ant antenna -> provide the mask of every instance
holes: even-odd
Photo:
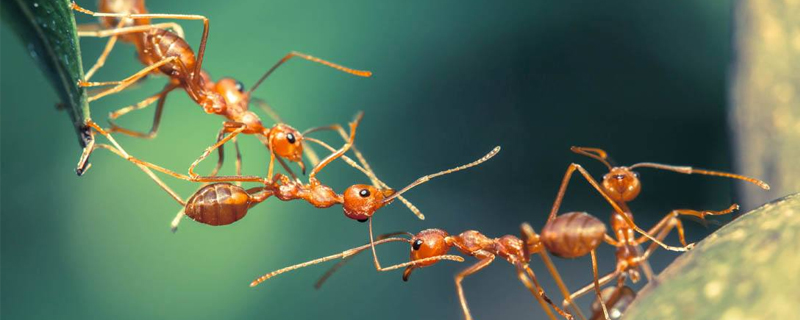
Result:
[[[337,254],[324,257],[291,266],[271,272],[251,282],[250,287],[253,287],[275,276],[294,270],[313,265],[332,260],[341,258],[343,259],[355,254],[371,246],[370,243],[359,247],[350,249]],[[405,238],[389,238],[381,240],[375,241],[375,245],[391,242],[396,242],[401,241],[406,242],[410,242],[410,240]]]
[[[607,159],[608,159],[607,153],[603,150],[598,148],[592,148],[572,146],[570,149],[572,152],[593,158],[601,162],[606,166],[607,166],[609,170],[612,170],[612,166]]]
[[[396,242],[400,241],[410,243],[411,240],[404,238],[388,238],[344,251],[341,253],[313,260],[295,265],[271,272],[251,282],[249,287],[253,287],[273,277],[287,272],[305,267],[340,258],[344,259],[349,257],[374,245],[377,245],[389,242]],[[409,266],[432,261],[447,260],[461,262],[465,261],[462,257],[454,255],[441,255],[394,265],[386,268],[383,268],[379,271],[387,271],[394,270]]]
[[[442,171],[437,173],[424,176],[418,179],[414,182],[388,197],[383,200],[383,202],[388,203],[407,191],[415,187],[428,181],[433,178],[448,174],[470,168],[478,165],[490,159],[496,155],[501,150],[501,146],[496,146],[493,150],[481,158],[471,163],[454,168]]]
[[[760,180],[736,174],[724,172],[697,169],[687,166],[676,166],[654,163],[644,162],[635,164],[629,167],[633,169],[638,167],[642,167],[658,169],[676,172],[686,174],[698,174],[723,177],[742,180],[755,184],[765,190],[770,190],[770,186],[766,183]]]
[[[364,252],[367,248],[366,247],[361,250],[355,252],[349,256],[344,258],[333,266],[324,274],[320,277],[314,285],[314,289],[320,289],[325,282],[337,271],[349,261],[353,258],[360,253]],[[375,239],[381,240],[396,236],[405,235],[409,236],[409,238],[413,238],[415,236],[409,232],[394,232],[380,235]]]

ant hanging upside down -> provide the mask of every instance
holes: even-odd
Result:
[[[88,98],[89,102],[122,91],[149,74],[164,74],[171,80],[162,91],[134,105],[120,109],[110,114],[111,132],[119,132],[139,138],[154,138],[158,130],[166,96],[175,89],[183,89],[195,103],[201,106],[206,113],[221,115],[227,119],[219,133],[215,146],[219,147],[226,142],[232,140],[236,143],[235,137],[239,134],[255,135],[272,153],[277,154],[279,162],[290,174],[294,175],[282,159],[297,163],[305,174],[305,166],[302,161],[303,149],[303,135],[295,129],[281,121],[275,112],[262,100],[252,99],[268,113],[278,123],[271,127],[265,127],[259,117],[249,109],[252,92],[281,65],[292,58],[296,57],[319,63],[344,72],[363,77],[371,77],[371,72],[352,69],[301,53],[291,52],[272,67],[246,92],[242,83],[232,78],[224,78],[214,83],[202,67],[209,29],[209,19],[200,15],[166,14],[147,13],[143,0],[100,0],[99,9],[113,11],[97,13],[83,8],[73,2],[72,6],[74,10],[100,18],[101,26],[112,29],[79,32],[80,37],[110,37],[108,44],[98,60],[79,84],[84,87],[114,86]],[[122,81],[98,82],[88,82],[89,78],[102,66],[118,38],[122,41],[131,43],[136,47],[138,59],[147,67]],[[158,100],[152,127],[148,134],[116,126],[113,120],[131,111],[145,108]],[[183,30],[175,23],[150,24],[150,19],[202,20],[204,28],[197,56],[183,37]],[[87,143],[76,170],[80,176],[90,167],[88,161],[94,140],[90,129]],[[307,154],[314,166],[319,159],[309,148]],[[190,175],[194,175],[194,168],[203,159],[198,159],[189,168]],[[241,166],[239,157],[237,167]]]

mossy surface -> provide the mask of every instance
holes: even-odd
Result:
[[[624,319],[630,320],[641,319],[655,320],[660,319],[719,319],[723,320],[744,319],[796,319],[800,314],[800,194],[794,194],[767,204],[740,217],[702,241],[691,251],[678,258],[657,277],[657,281],[650,284],[641,291],[637,299],[626,312]]]

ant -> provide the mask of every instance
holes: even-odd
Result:
[[[249,109],[252,92],[282,64],[295,57],[318,63],[356,76],[371,77],[371,72],[352,69],[308,55],[296,52],[289,53],[272,67],[246,92],[242,83],[232,78],[224,78],[216,82],[212,81],[210,75],[201,69],[209,30],[209,19],[200,15],[164,14],[148,14],[143,1],[100,0],[100,10],[109,9],[112,13],[97,13],[83,8],[72,2],[74,10],[100,18],[103,26],[115,25],[114,30],[80,31],[78,36],[89,37],[111,37],[103,53],[88,74],[89,77],[102,65],[118,37],[122,41],[133,43],[136,47],[139,60],[147,67],[121,81],[95,82],[79,81],[79,86],[88,87],[114,85],[109,89],[104,90],[88,98],[89,102],[121,91],[151,73],[163,73],[171,79],[162,91],[136,104],[110,113],[109,120],[112,126],[111,131],[142,138],[155,138],[167,94],[176,89],[181,88],[207,113],[221,115],[227,119],[219,133],[213,149],[220,148],[220,159],[218,166],[222,163],[222,144],[236,137],[240,133],[254,135],[267,147],[272,155],[277,154],[280,164],[294,176],[282,159],[297,163],[305,174],[305,166],[302,161],[303,149],[303,136],[297,130],[273,117],[277,124],[269,128],[265,127],[259,117]],[[112,120],[131,111],[145,108],[158,100],[153,123],[148,134],[118,127]],[[197,56],[183,37],[183,31],[173,23],[150,25],[150,19],[167,18],[186,20],[202,20],[204,28]],[[87,146],[82,154],[76,170],[80,176],[88,169],[88,158],[93,148],[94,139],[90,136]],[[271,116],[275,114],[264,100],[252,99]],[[195,177],[194,169],[204,156],[190,165],[189,174]],[[309,148],[307,154],[315,165],[318,159]],[[241,166],[240,156],[237,160],[237,168]],[[177,32],[169,31],[168,26]]]
[[[364,223],[373,216],[376,211],[411,189],[433,178],[476,166],[486,161],[498,153],[500,148],[496,147],[487,155],[471,163],[421,177],[399,191],[386,187],[381,188],[374,186],[358,184],[351,186],[342,194],[338,194],[331,188],[321,183],[316,176],[322,169],[337,158],[343,158],[347,163],[365,173],[379,186],[386,186],[370,172],[343,155],[353,146],[357,127],[364,113],[359,113],[351,124],[349,137],[344,145],[321,161],[309,174],[309,182],[304,184],[279,173],[273,174],[273,162],[270,161],[268,179],[254,176],[194,177],[183,175],[148,162],[140,160],[110,146],[101,144],[94,145],[109,150],[144,169],[151,169],[188,181],[217,182],[202,187],[185,202],[158,179],[153,179],[184,207],[173,221],[172,228],[174,232],[181,218],[185,215],[198,222],[211,225],[226,225],[242,219],[250,208],[272,196],[284,201],[303,200],[318,208],[327,208],[337,204],[342,204],[345,216]],[[246,190],[229,182],[257,182],[264,185]],[[92,127],[112,141],[111,134],[91,122]],[[409,208],[420,216],[419,210],[409,202],[404,201]],[[328,148],[333,149],[322,141],[311,139]],[[203,155],[207,155],[212,151],[208,150]],[[147,175],[154,176],[149,170]],[[120,149],[119,145],[114,142],[115,146]]]
[[[605,152],[598,149],[580,148],[574,147],[572,151],[600,160],[609,166],[611,173],[604,176],[602,188],[587,171],[577,164],[571,164],[566,173],[549,217],[540,235],[536,234],[527,224],[523,225],[524,249],[540,253],[547,266],[565,297],[562,306],[573,305],[574,312],[580,319],[586,319],[572,301],[594,289],[599,300],[604,302],[600,287],[617,277],[620,288],[624,283],[625,278],[629,276],[634,283],[639,279],[638,267],[644,269],[649,281],[653,277],[647,261],[650,255],[658,246],[677,251],[687,251],[691,246],[686,244],[682,224],[677,217],[681,215],[690,215],[702,218],[708,215],[717,215],[728,214],[739,207],[735,204],[723,211],[700,211],[684,209],[674,210],[649,231],[642,230],[632,222],[632,214],[625,203],[637,196],[641,188],[637,176],[631,169],[639,167],[648,167],[669,170],[687,174],[694,173],[727,177],[744,180],[755,184],[765,189],[769,188],[767,184],[759,180],[728,173],[650,163],[641,163],[628,167],[618,167],[614,168],[607,164]],[[573,212],[556,215],[560,206],[571,176],[576,171],[580,172],[584,177],[613,207],[611,223],[617,239],[607,235],[606,225],[594,216],[584,212]],[[555,272],[545,250],[560,258],[575,258],[591,254],[594,282],[571,294],[567,290]],[[603,241],[617,247],[617,269],[609,275],[598,277],[596,249]],[[667,246],[661,242],[674,227],[678,230],[680,240],[684,247],[675,247]],[[439,249],[436,253],[446,252],[449,247],[447,237],[443,231],[437,231],[441,239],[433,241]],[[473,269],[469,269],[459,275],[467,275],[475,272],[490,262],[485,259]],[[639,246],[649,240],[654,241],[644,253],[639,251]],[[605,304],[599,304],[606,320],[611,317]],[[412,259],[423,257],[412,250]],[[637,239],[634,232],[638,232],[644,235]],[[456,283],[462,298],[460,283]],[[466,311],[466,302],[462,299],[462,305]],[[427,238],[419,237],[424,243]],[[478,240],[471,243],[485,243]]]
[[[343,259],[322,276],[314,286],[318,288],[339,268],[357,254],[371,248],[375,267],[379,271],[393,270],[404,266],[403,280],[407,282],[413,270],[432,265],[442,260],[464,261],[460,256],[446,254],[454,247],[463,254],[472,256],[479,260],[476,264],[458,273],[455,278],[455,282],[463,313],[467,320],[473,319],[468,307],[462,286],[463,279],[481,270],[493,262],[496,257],[503,258],[516,268],[518,278],[534,296],[551,319],[557,319],[550,309],[554,308],[558,314],[568,319],[573,319],[572,315],[556,306],[544,292],[529,264],[531,254],[540,254],[567,298],[568,292],[560,276],[544,250],[538,238],[527,223],[522,225],[522,238],[510,235],[492,239],[474,230],[466,231],[458,235],[449,235],[446,231],[439,229],[426,229],[414,235],[406,232],[398,232],[381,235],[374,240],[371,219],[369,224],[370,236],[370,244],[350,249],[338,254],[299,264],[271,272],[251,282],[250,286],[253,287],[273,277],[286,272],[335,259]],[[411,248],[410,255],[411,261],[386,268],[382,268],[375,252],[375,246],[390,240],[408,242]],[[398,235],[408,235],[410,238],[390,238]]]
[[[762,181],[737,174],[646,162],[638,163],[628,167],[622,166],[614,167],[609,163],[607,153],[598,148],[571,147],[573,152],[596,159],[608,167],[609,173],[603,176],[602,186],[581,166],[574,163],[568,167],[546,224],[542,231],[542,240],[550,252],[557,256],[565,258],[575,258],[591,254],[594,281],[574,293],[562,303],[565,305],[594,289],[598,299],[602,300],[600,287],[616,278],[621,285],[628,276],[634,284],[640,278],[638,267],[643,269],[648,281],[652,281],[652,272],[647,261],[652,252],[659,246],[672,251],[686,251],[692,248],[694,244],[686,244],[682,222],[677,218],[682,215],[691,216],[703,219],[707,216],[728,214],[739,208],[735,203],[723,211],[701,211],[686,209],[673,210],[648,231],[644,231],[633,222],[633,215],[627,203],[635,199],[641,189],[638,173],[632,171],[637,168],[653,168],[688,174],[698,174],[731,178],[747,181],[767,190],[769,186]],[[614,237],[607,234],[605,225],[598,219],[587,213],[570,213],[556,216],[572,175],[577,171],[615,208],[611,215],[611,226]],[[603,241],[617,248],[616,255],[617,264],[614,271],[602,277],[598,276],[597,262],[595,250]],[[682,248],[665,245],[662,241],[674,227],[677,231]],[[599,303],[607,320],[611,317],[604,303]],[[642,253],[639,247],[649,240],[653,243]],[[641,233],[641,237],[637,238],[635,233]]]

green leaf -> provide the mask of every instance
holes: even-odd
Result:
[[[699,243],[694,249],[679,257],[657,277],[657,281],[646,286],[626,312],[624,319],[688,319],[796,319],[800,313],[800,243],[800,194],[795,194],[765,205],[738,218]]]
[[[85,120],[90,117],[86,89],[77,85],[78,80],[83,79],[84,75],[75,21],[70,0],[2,0],[2,10],[3,20],[12,27],[46,75],[60,97],[61,105],[67,112],[76,130],[81,146],[85,146],[90,140],[89,130],[84,126]]]

